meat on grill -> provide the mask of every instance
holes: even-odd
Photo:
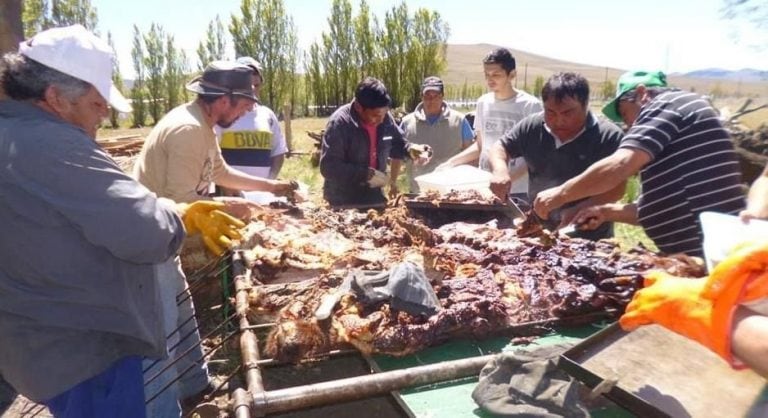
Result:
[[[609,240],[595,242],[579,239],[546,237],[542,239],[519,238],[513,230],[499,230],[490,225],[451,224],[432,231],[397,210],[385,214],[319,210],[305,214],[313,223],[315,231],[333,231],[354,243],[353,248],[341,257],[348,265],[353,253],[380,252],[382,269],[413,255],[423,254],[427,271],[443,309],[430,317],[414,316],[391,308],[387,301],[363,305],[352,292],[344,296],[329,320],[317,321],[313,315],[322,297],[339,287],[347,271],[326,272],[309,281],[258,287],[251,292],[251,313],[254,319],[264,319],[266,315],[278,324],[267,338],[266,354],[289,362],[318,356],[331,349],[350,344],[367,353],[405,355],[453,337],[465,335],[480,337],[512,325],[605,311],[621,312],[641,283],[643,273],[656,267],[680,276],[698,277],[705,273],[699,261],[686,256],[664,257],[642,248],[622,252],[616,242]]]

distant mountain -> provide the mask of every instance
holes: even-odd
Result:
[[[754,69],[748,68],[735,71],[716,68],[709,68],[685,73],[681,76],[695,78],[703,78],[725,80],[748,82],[763,81],[768,81],[768,71]]]
[[[764,97],[768,96],[768,71],[749,69],[730,72],[720,69],[709,69],[684,74],[680,73],[669,74],[669,84],[682,89],[707,94],[716,89],[723,95],[750,95]],[[536,78],[540,76],[545,79],[555,72],[564,71],[575,71],[585,76],[595,92],[607,80],[614,82],[626,70],[583,63],[570,62],[510,48],[517,61],[517,72],[516,87],[530,89],[534,84]],[[447,66],[441,76],[447,85],[461,86],[464,84],[485,86],[482,68],[482,60],[485,55],[498,46],[489,44],[447,44]],[[732,73],[727,76],[722,76],[723,73]],[[722,74],[715,77],[711,74]]]

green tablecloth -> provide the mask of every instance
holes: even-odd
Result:
[[[476,416],[481,417],[493,417],[478,408],[471,396],[478,380],[476,376],[457,381],[410,388],[399,392],[400,401],[409,412],[419,418],[444,418]],[[374,356],[372,360],[375,367],[383,371],[387,371],[473,357],[515,349],[525,349],[525,346],[513,346],[509,344],[509,338],[500,337],[481,341],[463,340],[454,341],[424,350],[414,355],[398,358],[383,356]],[[575,343],[603,328],[607,324],[594,324],[576,328],[558,329],[553,334],[537,339],[531,347],[561,343]],[[593,418],[622,418],[635,416],[618,407],[612,407],[591,411]]]

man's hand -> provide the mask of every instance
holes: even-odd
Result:
[[[385,173],[381,171],[371,168],[369,168],[368,178],[367,183],[371,188],[380,188],[386,185],[389,180],[389,176]]]
[[[768,219],[768,208],[764,208],[760,209],[752,207],[748,206],[748,207],[740,212],[739,216],[744,223],[749,223],[750,220],[755,219],[759,220],[760,219]]]
[[[408,151],[409,155],[416,165],[424,165],[428,164],[432,157],[433,153],[431,146],[424,144],[410,144]]]
[[[537,215],[544,219],[548,219],[550,214],[553,210],[557,209],[563,205],[561,198],[561,189],[559,186],[544,190],[538,193],[533,204],[533,209]]]
[[[285,196],[292,195],[294,191],[298,190],[298,182],[291,180],[270,180],[271,186],[272,186],[270,192],[278,196]]]
[[[241,235],[238,230],[246,224],[222,211],[225,207],[225,203],[210,201],[198,201],[187,205],[179,205],[179,212],[181,216],[188,234],[201,233],[204,243],[209,251],[217,256],[223,254],[226,249],[231,247],[233,239],[240,239]]]
[[[388,197],[390,200],[394,200],[398,196],[399,192],[398,187],[396,181],[391,181],[390,179],[389,186]]]
[[[590,206],[576,210],[572,210],[573,208],[565,209],[561,211],[561,223],[557,228],[562,228],[570,224],[574,224],[577,230],[594,230],[607,221],[606,217],[601,206],[597,205],[595,206]]]
[[[717,340],[721,340],[730,337],[724,334],[718,335],[712,328],[712,321],[713,305],[711,300],[706,299],[702,296],[707,279],[678,278],[663,272],[655,271],[648,274],[645,279],[645,287],[637,292],[627,308],[625,313],[620,319],[620,325],[624,330],[631,331],[642,325],[647,325],[653,323],[659,324],[672,331],[694,340],[707,347],[712,349]]]
[[[511,185],[512,181],[507,170],[503,171],[505,172],[494,173],[491,179],[490,185],[490,189],[502,202],[506,202],[507,196],[509,192]]]
[[[731,340],[733,313],[738,305],[768,297],[768,243],[748,244],[736,250],[714,268],[709,277],[704,279],[691,279],[674,277],[665,273],[653,272],[646,275],[645,288],[637,292],[620,319],[621,326],[626,330],[631,330],[645,324],[656,323],[702,344],[732,364]]]

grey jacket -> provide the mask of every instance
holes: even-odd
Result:
[[[116,163],[82,130],[31,104],[8,100],[0,102],[0,216],[4,229],[0,241],[0,373],[19,392],[36,401],[49,399],[104,370],[117,360],[130,355],[161,357],[166,353],[160,302],[153,265],[177,253],[184,236],[183,226],[170,201],[160,199],[120,170]]]

